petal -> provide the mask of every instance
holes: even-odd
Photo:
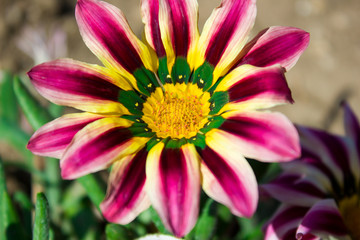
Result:
[[[109,179],[107,194],[104,200],[100,205],[100,208],[104,216],[108,221],[120,224],[128,224],[140,213],[145,210],[151,205],[145,191],[145,184],[146,178],[145,171],[145,167],[147,152],[144,148],[137,153],[123,158],[114,163],[112,167]]]
[[[158,234],[147,234],[146,236],[139,238],[136,239],[139,240],[180,240],[182,239],[178,238],[168,235]]]
[[[292,103],[293,101],[284,73],[284,69],[279,65],[263,68],[259,68],[248,65],[243,65],[237,68],[236,68],[226,75],[216,88],[216,91],[227,91],[229,96],[230,103],[226,104],[222,110],[223,111],[232,110],[236,109],[241,111],[246,110],[263,109],[286,103]]]
[[[350,161],[351,154],[349,151],[350,147],[347,139],[334,135],[328,133],[320,130],[302,127],[298,126],[298,130],[300,135],[301,143],[303,149],[308,152],[315,156],[315,158],[319,159],[323,165],[325,165],[326,169],[330,170],[330,174],[334,176],[338,184],[343,187],[345,182],[350,184],[355,182],[353,173],[353,169],[351,169],[351,159]]]
[[[305,182],[312,185],[319,190],[324,193],[329,193],[333,191],[333,177],[328,174],[329,172],[324,165],[313,164],[315,159],[313,159],[307,155],[307,153],[303,151],[300,159],[297,159],[293,161],[281,164],[282,170],[283,168],[284,175],[296,175],[299,177],[299,183]],[[294,181],[297,185],[298,181]],[[297,204],[300,205],[302,204]]]
[[[235,66],[246,64],[262,67],[279,64],[287,70],[289,70],[294,66],[301,55],[308,46],[310,37],[309,33],[297,28],[289,27],[273,26],[262,31],[251,41],[246,45],[243,51],[245,55],[241,59]]]
[[[206,137],[213,139],[217,142],[225,142],[224,146],[237,149],[246,157],[253,158],[260,161],[269,162],[281,162],[290,161],[300,156],[300,149],[298,133],[290,121],[281,113],[259,112],[249,112],[241,113],[234,111],[221,115],[227,120],[217,129],[213,129],[206,134]]]
[[[353,139],[357,147],[360,148],[360,126],[359,121],[352,110],[349,105],[345,102],[344,104],[343,102],[344,114],[344,123],[346,134],[349,137]]]
[[[89,124],[75,135],[72,142],[66,150],[60,162],[61,174],[64,179],[74,179],[90,173],[104,169],[110,166],[113,162],[136,152],[143,147],[148,140],[148,138],[142,137],[134,137],[129,129],[127,129],[131,124],[131,122],[127,120],[113,117],[101,119]]]
[[[358,120],[354,113],[351,109],[349,105],[345,102],[344,104],[343,102],[344,114],[344,123],[346,134],[346,136],[350,138],[352,141],[354,145],[354,155],[355,156],[350,159],[351,169],[354,170],[353,173],[358,181],[360,178],[360,172],[356,169],[360,169],[360,125]]]
[[[76,113],[72,114],[68,114],[54,120],[46,124],[37,130],[30,139],[27,148],[35,154],[38,155],[52,157],[56,158],[60,158],[71,141],[76,133],[90,123],[104,117],[104,116],[88,113]]]
[[[256,14],[256,9],[255,0],[244,0],[240,1],[228,0],[223,0],[220,6],[214,10],[204,26],[198,45],[199,51],[196,61],[194,62],[195,68],[199,67],[204,61],[208,61],[211,65],[216,66],[214,73],[214,82],[219,77],[225,74],[230,69],[246,42],[248,34],[252,27],[253,26]]]
[[[242,217],[251,217],[254,213],[256,209],[258,200],[258,191],[256,178],[249,164],[238,149],[230,147],[225,142],[219,141],[206,137],[206,141],[207,147],[199,152],[202,159],[201,170],[203,178],[203,188],[207,195],[228,207],[233,214]]]
[[[143,0],[141,6],[143,21],[145,24],[145,29],[146,39],[156,52],[159,58],[166,56],[169,59],[174,59],[175,56],[181,56],[186,58],[190,50],[193,49],[199,34],[198,31],[197,25],[198,5],[196,0]]]
[[[114,74],[99,66],[91,65],[68,59],[61,59],[37,65],[27,73],[33,84],[40,94],[55,104],[70,106],[85,111],[99,113],[128,114],[128,110],[121,104],[117,100],[121,88],[127,89],[131,89],[129,85],[118,75]]]
[[[330,236],[334,237],[337,239],[344,239],[350,240],[347,230],[340,213],[334,200],[332,199],[324,199],[324,200],[317,202],[307,213],[303,219],[296,233],[297,239],[302,239],[302,236],[306,236],[308,234],[313,234],[322,238],[326,239]]]
[[[114,68],[131,81],[131,83],[136,87],[136,81],[132,74],[135,70],[144,66],[151,71],[156,71],[156,66],[153,62],[152,56],[147,48],[134,34],[131,30],[122,12],[114,6],[103,1],[91,0],[78,0],[76,8],[76,19],[79,26],[79,29],[84,41],[89,48],[104,64],[106,66]]]
[[[310,207],[318,201],[326,197],[327,193],[320,188],[313,182],[308,179],[301,174],[297,174],[286,172],[281,175],[274,180],[269,183],[262,185],[266,192],[281,202],[294,205],[301,206]]]
[[[263,240],[285,240],[296,239],[296,230],[309,208],[294,206],[282,205],[276,212],[274,215],[266,225],[264,229],[265,235]],[[306,238],[303,240],[319,239],[313,236],[312,238]]]
[[[200,191],[200,177],[198,157],[194,146],[189,144],[183,145],[180,149],[176,148],[164,148],[165,144],[160,142],[150,150],[146,165],[146,176],[147,174],[146,190],[153,206],[158,213],[167,229],[172,232],[175,236],[180,237],[188,233],[196,223],[198,215]]]

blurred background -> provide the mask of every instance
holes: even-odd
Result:
[[[360,21],[360,0],[257,0],[258,13],[252,35],[269,26],[278,25],[299,27],[311,33],[310,45],[295,67],[286,75],[295,100],[295,105],[279,107],[279,110],[285,112],[293,122],[301,124],[330,129],[336,132],[341,132],[341,120],[336,113],[336,104],[341,98],[346,97],[356,113],[360,115]],[[76,0],[0,0],[0,70],[8,70],[14,73],[27,72],[34,64],[32,58],[19,48],[35,48],[34,39],[38,35],[42,35],[49,37],[58,34],[57,31],[64,32],[65,47],[57,43],[57,54],[49,57],[68,57],[92,63],[98,63],[98,61],[86,47],[81,39],[74,16]],[[109,0],[109,2],[123,10],[133,30],[140,37],[144,28],[141,21],[139,1]],[[220,0],[199,0],[199,26],[200,30],[213,9],[219,5]]]

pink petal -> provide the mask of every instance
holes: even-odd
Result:
[[[292,124],[283,114],[266,112],[244,112],[234,111],[223,114],[223,116],[226,120],[218,129],[214,129],[207,133],[206,136],[217,140],[226,143],[224,146],[238,149],[246,157],[253,158],[260,161],[269,162],[281,162],[290,161],[300,156],[300,148],[298,134],[295,128]]]
[[[303,219],[296,233],[297,239],[303,239],[302,237],[309,234],[313,234],[322,238],[329,238],[329,236],[335,237],[337,239],[346,239],[350,240],[348,233],[340,213],[334,200],[332,199],[324,199],[324,200],[317,202],[307,213]]]
[[[210,139],[206,138],[207,147],[199,152],[199,153],[202,158],[201,170],[203,178],[203,188],[207,195],[228,207],[233,214],[242,217],[251,217],[254,213],[256,209],[258,200],[258,194],[256,178],[249,164],[237,148],[228,147],[225,142],[218,141],[214,139]]]
[[[300,206],[311,207],[315,203],[320,200],[326,197],[327,193],[328,192],[324,192],[324,189],[319,188],[316,183],[312,182],[301,174],[297,174],[286,171],[286,173],[284,173],[269,183],[262,185],[266,192],[281,202],[295,205]]]
[[[215,9],[205,24],[202,33],[200,37],[198,46],[200,50],[199,57],[203,56],[205,60],[214,66],[216,66],[214,73],[214,82],[220,76],[224,75],[234,63],[245,43],[249,32],[253,26],[256,14],[256,9],[255,0],[244,0],[240,1],[228,0],[223,0],[218,8]],[[200,66],[203,61],[199,60],[196,67]]]
[[[147,152],[144,148],[137,153],[126,157],[114,163],[111,170],[106,197],[100,205],[100,208],[104,216],[108,221],[120,224],[128,224],[140,213],[150,206],[150,201],[149,201],[145,191],[145,180],[146,182],[145,167]]]
[[[351,169],[354,169],[353,173],[359,181],[360,177],[360,172],[356,170],[360,168],[360,125],[359,121],[350,107],[347,103],[343,103],[344,111],[344,124],[347,138],[348,137],[349,137],[354,145],[354,155],[355,156],[350,159]]]
[[[309,43],[309,33],[297,28],[289,27],[274,26],[262,31],[250,42],[246,45],[243,52],[247,52],[236,65],[236,66],[244,64],[250,64],[255,66],[264,67],[276,64],[279,64],[287,70],[290,70],[296,63],[300,56],[305,50]]]
[[[40,94],[49,100],[57,104],[69,106],[77,108],[81,110],[97,113],[108,113],[119,114],[128,113],[127,109],[117,101],[119,92],[122,89],[118,86],[126,86],[127,82],[117,82],[108,74],[106,70],[98,66],[83,63],[69,59],[61,59],[38,65],[31,69],[28,74],[33,84]],[[129,86],[126,87],[130,90]]]
[[[27,148],[35,154],[38,155],[52,157],[56,158],[60,158],[71,141],[76,133],[90,123],[104,117],[104,116],[88,113],[77,113],[73,114],[69,114],[65,115],[46,124],[37,130],[30,139]]]
[[[152,58],[147,48],[134,34],[131,30],[122,12],[114,6],[103,1],[91,0],[78,0],[76,8],[76,19],[79,26],[79,29],[84,41],[92,52],[107,66],[115,68],[131,81],[133,84],[136,83],[131,75],[135,70],[144,66],[154,72],[156,67],[152,61]]]
[[[110,166],[113,162],[136,152],[142,148],[148,140],[148,138],[134,137],[128,128],[131,124],[131,122],[127,120],[113,117],[115,118],[104,118],[89,124],[75,135],[72,142],[66,150],[60,162],[61,172],[63,179],[72,179],[80,177],[84,175],[104,169]]]
[[[352,172],[354,171],[351,167],[351,157],[350,146],[347,139],[334,135],[328,133],[320,130],[302,127],[298,127],[301,140],[302,149],[315,157],[313,159],[321,160],[319,164],[324,166],[320,168],[324,168],[328,170],[328,175],[334,177],[339,185],[342,187],[345,181],[354,182],[354,176]]]
[[[302,219],[310,208],[295,206],[282,205],[276,212],[270,220],[265,226],[264,231],[265,233],[264,240],[287,240],[296,239],[296,231]],[[312,236],[308,236],[303,240],[310,240],[310,239],[314,240],[319,238]]]
[[[175,148],[164,148],[165,144],[161,142],[150,150],[146,165],[146,176],[147,174],[146,190],[154,208],[158,213],[167,229],[172,232],[175,236],[180,237],[186,234],[192,229],[196,222],[198,215],[200,191],[200,178],[198,162],[196,151],[194,146],[189,144],[184,145],[179,149]]]
[[[217,87],[215,91],[228,91],[230,104],[225,105],[223,111],[237,109],[242,110],[245,108],[254,110],[267,108],[286,103],[294,103],[284,73],[284,69],[279,65],[263,68],[258,68],[247,65],[243,65],[233,70],[225,76]]]
[[[159,58],[166,56],[169,58],[174,58],[174,56],[182,56],[186,58],[191,46],[193,46],[198,35],[197,22],[198,6],[197,1],[193,0],[143,0],[141,8],[142,12],[143,20],[145,24],[145,29],[146,37],[151,46],[154,48]]]

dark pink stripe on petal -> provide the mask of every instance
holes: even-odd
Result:
[[[29,141],[27,148],[34,153],[39,155],[60,158],[62,154],[70,143],[76,133],[90,123],[103,117],[102,116],[96,115],[91,116],[90,114],[83,117],[85,118],[75,117],[70,117],[70,115],[66,115],[51,122],[45,125],[38,130],[34,134]]]
[[[247,16],[247,12],[254,1],[250,0],[240,0],[242,1],[234,0],[223,0],[219,8],[228,8],[229,10],[226,14],[225,19],[221,21],[220,26],[212,26],[218,30],[212,35],[212,36],[205,53],[205,57],[208,62],[214,66],[218,63],[227,47],[230,40],[236,33],[238,26],[243,23],[244,20]],[[229,5],[231,6],[224,6]]]
[[[187,170],[186,161],[180,149],[167,149],[165,148],[161,156],[160,161],[159,170],[162,186],[161,185],[164,200],[164,204],[166,204],[165,209],[167,209],[167,221],[172,232],[177,236],[182,236],[183,234],[182,230],[186,228],[187,222],[187,213],[184,204],[189,196],[187,196],[188,193],[187,188],[189,184],[189,178]],[[194,198],[198,198],[200,196],[194,196]]]
[[[207,146],[205,149],[199,152],[203,160],[203,162],[210,171],[213,176],[215,177],[216,181],[221,187],[230,200],[234,208],[239,212],[246,217],[251,217],[253,213],[254,209],[253,197],[249,195],[247,188],[234,170],[223,157]]]
[[[276,64],[279,64],[288,70],[294,65],[309,43],[309,33],[297,28],[289,27],[279,27],[271,27],[262,31],[250,42],[245,46],[244,51],[248,51],[246,54],[235,66],[245,64],[249,64],[260,67],[264,67]]]
[[[175,50],[176,56],[182,56],[186,57],[187,55],[188,50],[190,42],[189,24],[190,24],[188,21],[189,17],[187,11],[186,2],[183,0],[168,0],[168,3],[171,11],[171,15],[173,28],[173,34],[174,38],[172,39]]]
[[[106,49],[109,54],[123,67],[130,73],[134,72],[138,68],[144,65],[143,64],[141,59],[133,44],[126,34],[126,33],[123,27],[114,17],[113,13],[109,11],[104,2],[91,0],[79,0],[76,9],[76,14],[79,25],[83,23],[89,32],[85,33],[92,35],[99,44]]]
[[[180,149],[166,148],[164,143],[160,142],[151,149],[148,156],[146,166],[146,177],[147,175],[146,191],[154,208],[158,213],[165,227],[177,237],[181,237],[188,233],[194,226],[198,217],[200,190],[200,175],[196,151],[194,146],[190,144],[183,145]]]
[[[297,231],[297,237],[305,236],[305,235],[310,233],[317,234],[324,236],[342,237],[348,235],[348,232],[335,202],[333,199],[325,199],[320,201],[313,206],[307,213]]]
[[[239,141],[242,141],[244,145],[242,150],[246,157],[254,158],[260,161],[290,161],[300,156],[300,148],[298,136],[295,128],[289,120],[283,115],[278,113],[256,112],[251,112],[249,113],[240,113],[228,118],[219,128],[237,137]]]
[[[275,239],[284,240],[296,239],[296,230],[300,224],[301,220],[306,214],[309,208],[296,206],[288,206],[282,205],[278,211],[274,215],[266,225],[264,229],[265,231],[265,240],[271,240]]]
[[[64,158],[60,161],[62,171],[61,172],[63,178],[67,179],[71,179],[84,175],[85,171],[87,173],[94,172],[107,167],[112,163],[110,162],[116,159],[110,158],[101,157],[121,146],[126,144],[133,136],[130,130],[122,127],[115,127],[101,133],[96,137],[82,144],[76,149],[67,149],[72,153],[68,154],[65,153]]]
[[[319,159],[322,160],[325,165],[329,166],[333,165],[340,169],[343,174],[344,181],[349,183],[354,182],[354,177],[352,173],[350,165],[351,157],[349,151],[349,146],[344,138],[334,135],[328,133],[320,130],[315,129],[307,128],[307,131],[311,132],[312,136],[318,140],[319,146],[313,146],[311,147],[318,150],[310,150],[310,146],[303,146],[306,150],[315,152],[316,155],[319,156]],[[301,139],[306,142],[306,135]]]
[[[34,85],[41,92],[48,90],[57,91],[61,94],[73,95],[93,98],[94,99],[118,101],[117,99],[120,88],[106,80],[105,76],[102,75],[88,66],[72,60],[56,60],[50,62],[44,63],[36,66],[29,71],[28,74]],[[58,97],[54,96],[55,100]]]
[[[149,6],[150,20],[151,34],[153,45],[154,43],[155,50],[159,58],[164,57],[166,54],[164,46],[162,42],[160,29],[159,22],[159,0],[149,0]]]
[[[312,206],[316,202],[326,197],[327,193],[318,188],[315,184],[309,181],[305,178],[303,174],[285,173],[269,183],[262,185],[263,188],[273,197],[280,201],[285,203],[290,204],[301,206]]]
[[[263,95],[268,95],[275,99],[276,98],[283,100],[283,101],[292,103],[293,101],[290,90],[287,83],[286,79],[284,75],[284,69],[280,68],[267,68],[269,69],[264,69],[255,73],[245,77],[246,78],[241,79],[228,90],[230,101],[234,101],[239,102],[249,100],[258,96]]]
[[[315,148],[310,151],[306,149],[302,149],[302,152],[300,161],[304,163],[306,165],[310,167],[310,166],[320,171],[328,178],[331,183],[332,189],[334,194],[341,194],[342,191],[340,186],[342,183],[337,181],[333,171],[331,171],[327,165],[321,160],[319,156],[314,154],[317,150],[317,148]]]
[[[114,164],[121,166],[120,167],[114,166],[111,173],[107,193],[105,200],[101,203],[100,207],[104,216],[108,221],[122,224],[126,224],[133,220],[137,215],[140,212],[149,206],[149,204],[144,189],[146,177],[145,172],[145,167],[147,152],[145,148],[137,153],[133,158],[127,157]]]

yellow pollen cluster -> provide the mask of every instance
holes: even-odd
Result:
[[[163,138],[170,137],[179,139],[184,137],[189,138],[195,136],[199,129],[203,127],[207,121],[207,117],[209,110],[208,93],[204,93],[195,85],[187,85],[183,83],[174,85],[168,84],[164,85],[165,92],[161,89],[156,89],[155,93],[152,94],[144,105],[144,113],[143,120],[148,124],[149,128],[156,133],[158,137]]]

